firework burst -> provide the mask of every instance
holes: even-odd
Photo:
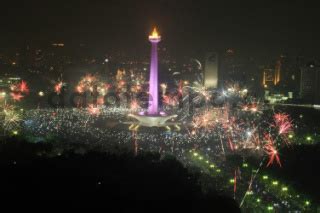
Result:
[[[19,125],[22,120],[21,115],[12,107],[5,107],[7,108],[3,109],[2,116],[3,114],[3,123],[2,125],[4,130],[6,131],[10,131],[15,129],[19,127]]]
[[[18,88],[20,92],[25,93],[29,93],[29,88],[27,82],[26,82],[22,80],[21,83],[18,84]]]
[[[271,165],[276,161],[276,162],[281,168],[281,164],[279,155],[278,151],[275,146],[275,144],[272,138],[269,134],[266,134],[265,136],[265,140],[266,142],[264,146],[264,149],[269,158],[269,160],[267,164],[267,167]]]
[[[98,116],[100,113],[100,109],[96,106],[95,106],[92,104],[90,104],[87,108],[88,113],[91,115]]]

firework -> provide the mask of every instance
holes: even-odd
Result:
[[[163,104],[167,106],[176,106],[178,103],[178,97],[176,96],[164,95],[163,98]]]
[[[90,104],[87,108],[88,111],[90,115],[92,115],[96,116],[100,114],[100,109],[92,104]]]
[[[63,82],[61,81],[62,82],[58,82],[58,83],[54,85],[54,91],[58,94],[62,93],[61,92],[62,86],[63,86]]]
[[[4,130],[9,131],[14,129],[20,126],[19,125],[19,124],[22,119],[20,114],[12,107],[7,107],[7,108],[3,110],[4,119],[3,120],[3,126]]]
[[[280,113],[278,113],[274,115],[274,119],[276,127],[279,129],[279,134],[281,135],[285,135],[292,131],[292,122],[288,114]]]
[[[25,93],[29,93],[29,89],[27,83],[26,82],[22,80],[21,83],[18,84],[18,88],[20,92]]]
[[[24,96],[20,93],[19,93],[14,92],[10,93],[10,95],[12,99],[12,100],[17,101],[21,101],[21,100]]]
[[[10,86],[10,90],[13,92],[10,93],[10,97],[11,97],[13,101],[22,101],[20,100],[25,97],[24,96],[23,94],[27,94],[29,93],[29,89],[27,84],[26,82],[22,80],[21,82],[16,84],[13,84]]]
[[[264,146],[264,149],[269,158],[269,160],[267,164],[267,167],[273,164],[276,159],[277,164],[281,167],[281,164],[279,154],[275,146],[275,144],[273,140],[269,134],[266,134],[265,137],[266,142]]]
[[[139,109],[140,108],[139,104],[137,100],[133,100],[130,105],[130,109],[133,111],[135,111]]]
[[[75,89],[77,93],[83,93],[87,91],[91,92],[97,92],[99,95],[104,96],[107,94],[108,90],[110,87],[110,85],[100,81],[98,77],[90,74],[88,74],[82,78],[81,79],[78,83]]]

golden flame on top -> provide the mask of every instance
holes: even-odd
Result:
[[[148,37],[151,38],[159,38],[160,36],[158,32],[157,31],[156,26],[153,30],[152,34]]]

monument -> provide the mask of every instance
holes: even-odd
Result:
[[[177,117],[177,115],[168,115],[165,113],[159,111],[159,99],[158,94],[159,96],[158,67],[158,44],[161,40],[161,37],[158,32],[155,27],[151,35],[149,35],[149,40],[151,43],[151,59],[150,66],[149,89],[149,100],[147,113],[142,112],[138,114],[129,114],[129,116],[134,118],[138,120],[139,124],[138,125],[151,127],[154,126],[160,127],[169,125],[166,122],[171,119]]]

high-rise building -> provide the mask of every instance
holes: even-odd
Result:
[[[218,87],[218,54],[215,52],[211,52],[207,54],[205,60],[204,81],[204,85],[206,88],[210,88],[213,89]]]
[[[282,92],[293,92],[295,97],[297,93],[299,93],[300,78],[301,72],[300,68],[305,66],[306,63],[302,61],[300,57],[295,56],[281,55],[278,59],[276,63],[275,70],[275,85],[279,85],[278,89],[279,88],[281,88]]]
[[[255,57],[242,55],[238,53],[233,49],[227,49],[224,54],[219,55],[219,86],[221,86],[221,82],[226,83],[236,82],[240,84],[253,89],[256,91],[261,88],[261,83],[262,75],[261,75],[258,61]]]
[[[307,66],[301,68],[300,92],[301,99],[305,102],[307,103],[314,104],[320,104],[320,67],[315,66],[315,65],[316,64],[312,63]]]
[[[275,80],[274,73],[274,69],[266,68],[264,69],[263,70],[263,78],[262,83],[265,88],[270,87],[268,86],[274,85]]]
[[[275,85],[279,84],[281,75],[281,68],[282,66],[280,58],[279,60],[277,60],[275,67],[275,72],[274,81],[274,85]]]

